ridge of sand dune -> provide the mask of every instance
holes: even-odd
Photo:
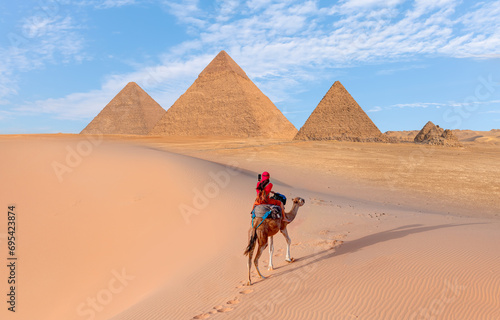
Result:
[[[166,282],[198,268],[197,263],[209,259],[218,250],[218,245],[236,234],[218,232],[220,227],[232,231],[228,224],[234,222],[220,218],[228,207],[234,207],[242,183],[254,181],[241,172],[238,181],[234,181],[230,169],[217,164],[184,156],[153,150],[149,148],[101,141],[95,145],[87,139],[49,140],[2,141],[2,151],[16,156],[1,159],[2,177],[10,181],[19,181],[23,177],[29,177],[29,181],[9,186],[0,186],[3,207],[6,201],[15,203],[19,211],[19,252],[21,256],[22,280],[19,291],[19,299],[23,304],[18,313],[22,319],[85,319],[95,312],[96,319],[107,319],[127,306],[133,304]],[[118,293],[109,296],[108,283],[122,274],[126,274],[123,287],[114,281]],[[222,179],[229,179],[227,188],[220,187],[212,178],[212,174]],[[69,168],[58,177],[53,168],[55,162]],[[101,300],[95,310],[88,299]],[[247,202],[249,207],[253,200],[251,192]],[[5,277],[5,268],[1,268],[1,278]],[[2,223],[0,233],[6,233]],[[2,319],[6,308],[1,308]]]
[[[484,137],[482,136],[477,138],[473,141],[480,143],[484,143],[488,144],[499,145],[500,143],[500,137]]]

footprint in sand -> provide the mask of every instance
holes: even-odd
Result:
[[[333,244],[332,248],[337,248],[341,246],[343,246],[341,245],[345,242],[341,240],[334,240],[332,244]]]
[[[228,312],[233,310],[233,308],[226,307],[222,306],[217,306],[213,308],[217,311],[217,312],[222,313]]]
[[[222,305],[215,306],[211,311],[194,316],[192,319],[206,319],[210,317],[210,315],[213,315],[219,313],[225,313],[234,310],[233,308],[229,307],[230,306],[234,306],[240,303],[240,298],[236,297],[231,300],[226,301],[226,306]],[[246,289],[239,292],[240,294],[245,295],[253,292],[255,290],[251,289]],[[243,286],[241,285],[240,285],[236,288],[240,288]]]
[[[241,293],[239,294],[243,294],[244,295],[252,293],[254,290],[252,289],[247,289],[239,292]]]

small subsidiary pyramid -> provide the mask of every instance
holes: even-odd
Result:
[[[462,145],[452,131],[448,129],[444,130],[430,121],[429,120],[426,124],[414,139],[414,142],[432,145],[440,145],[452,147],[462,147]]]
[[[151,131],[149,135],[192,136],[227,136],[240,138],[259,137],[281,139],[292,139],[298,131],[271,101],[248,77],[238,65],[225,51],[221,51],[199,75],[195,81],[187,90],[167,111],[163,117]]]
[[[439,137],[443,134],[444,130],[438,126],[435,125],[432,121],[428,121],[418,134],[415,136],[414,141],[417,142],[423,142],[434,138]]]
[[[339,81],[336,81],[331,87],[302,127],[294,139],[297,140],[334,140],[357,141],[383,141],[385,140],[381,132]]]
[[[138,85],[134,82],[129,82],[104,108],[81,132],[81,134],[117,134],[146,135],[162,117],[166,111]]]

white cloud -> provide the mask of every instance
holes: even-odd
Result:
[[[107,8],[120,7],[122,6],[135,4],[137,2],[134,0],[106,0],[101,3],[97,5],[98,8],[107,9]]]
[[[163,61],[156,66],[140,68],[130,73],[105,77],[102,88],[85,93],[77,93],[60,98],[28,103],[21,109],[36,112],[50,113],[63,118],[80,118],[93,116],[129,81],[136,81],[167,109],[192,82],[196,76],[219,50],[225,49],[258,85],[276,102],[286,100],[298,90],[302,81],[313,81],[325,76],[325,69],[404,60],[417,56],[488,57],[498,56],[500,49],[500,32],[497,19],[500,1],[479,4],[469,8],[467,13],[461,16],[455,12],[459,2],[452,0],[419,0],[400,6],[403,1],[356,0],[346,1],[328,8],[319,8],[319,1],[278,0],[252,0],[241,4],[232,0],[220,0],[212,11],[206,12],[201,9],[197,0],[177,0],[173,1],[160,1],[168,11],[190,30],[194,38],[171,49],[159,58]],[[45,61],[56,55],[74,59],[82,50],[83,43],[76,35],[73,21],[59,17],[55,20],[39,21],[26,27],[34,33],[50,35],[49,42],[62,44],[57,46],[48,46],[35,56],[35,61]],[[388,108],[419,108],[452,106],[448,103],[413,103],[383,107],[374,107],[370,112],[376,112]],[[13,56],[18,66],[33,64],[28,53],[14,52]],[[62,30],[62,37],[57,40],[53,32],[56,24]],[[380,72],[388,74],[409,69],[401,68]],[[348,6],[368,8],[364,10],[350,10]],[[116,0],[115,4],[129,2]]]
[[[219,21],[227,21],[230,17],[236,13],[237,13],[237,8],[238,8],[240,4],[238,0],[217,0],[217,1],[219,8],[219,14],[218,14],[216,19]]]
[[[87,57],[83,54],[84,42],[81,35],[77,32],[78,28],[73,21],[71,17],[38,15],[33,15],[22,20],[22,24],[17,33],[9,33],[8,37],[11,41],[10,46],[0,48],[0,99],[4,99],[12,95],[17,93],[18,89],[17,81],[20,75],[20,73],[41,67],[46,63],[66,63],[72,61],[82,61]]]
[[[173,15],[181,22],[186,24],[191,25],[197,28],[202,28],[206,26],[206,22],[204,19],[208,15],[202,11],[198,6],[199,2],[198,0],[188,0],[166,1],[166,0],[161,2],[167,6],[169,13]]]
[[[246,2],[246,6],[252,10],[258,10],[263,8],[271,4],[276,1],[270,0],[249,0],[247,1]]]
[[[319,13],[319,9],[317,5],[317,1],[308,0],[310,1],[301,2],[297,4],[291,6],[288,11],[292,14],[299,15],[315,14]]]
[[[50,17],[35,15],[23,20],[21,28],[22,32],[17,36],[21,39],[19,43],[10,47],[9,50],[18,54],[24,53],[29,60],[24,62],[37,66],[43,60],[51,59],[58,54],[64,58],[73,58],[80,61],[82,57],[78,55],[83,49],[83,40],[81,35],[76,32],[79,28],[74,23],[71,17],[54,16]]]
[[[420,65],[410,65],[402,67],[390,69],[386,69],[378,71],[377,74],[378,75],[391,75],[395,73],[407,71],[417,69],[424,69],[429,67],[426,65],[418,64]]]
[[[481,114],[500,114],[500,110],[490,110],[492,111],[478,112]]]
[[[136,82],[154,98],[163,108],[168,109],[196,78],[199,73],[213,57],[213,55],[204,55],[195,57],[186,61],[175,61],[162,65],[142,69],[132,73],[108,76],[99,90],[93,90],[88,92],[74,93],[61,98],[41,100],[27,103],[16,109],[18,112],[29,113],[39,113],[52,114],[61,119],[75,120],[94,117],[128,82]]]
[[[491,100],[487,101],[471,101],[457,102],[453,101],[445,102],[424,102],[406,103],[394,104],[389,106],[383,107],[378,106],[374,107],[367,112],[376,112],[384,110],[400,109],[409,108],[432,108],[430,107],[439,108],[457,108],[468,107],[472,105],[479,106],[488,106],[500,103],[500,100]],[[500,113],[500,111],[495,110],[493,111],[484,111],[479,113],[483,114],[492,113]]]
[[[96,9],[108,9],[120,7],[130,5],[134,5],[140,3],[135,0],[81,0],[77,2],[69,0],[58,0],[57,3],[67,5],[72,5],[86,7],[92,7]]]
[[[449,12],[454,10],[454,9],[458,4],[460,0],[416,0],[414,3],[414,9],[408,13],[408,17],[415,19],[423,15],[436,10],[449,13]]]
[[[500,29],[500,26],[498,22],[498,18],[500,15],[500,1],[492,1],[494,2],[486,3],[480,7],[476,10],[471,11],[467,13],[458,20],[464,25],[467,30],[489,34],[495,33],[496,31]]]
[[[397,104],[393,105],[390,107],[389,108],[421,108],[436,107],[440,107],[445,105],[442,103],[424,103],[418,102],[416,103],[411,103]]]
[[[376,106],[371,109],[366,112],[378,112],[384,110],[380,107],[378,106]]]
[[[3,120],[11,117],[13,113],[8,111],[2,110],[0,110],[0,120]],[[0,103],[1,105],[1,101]]]
[[[347,0],[349,1],[345,1],[342,5],[343,8],[347,8],[351,9],[353,8],[357,9],[364,8],[370,9],[369,8],[380,6],[389,7],[395,6],[405,1],[406,0]]]

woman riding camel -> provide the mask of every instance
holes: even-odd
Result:
[[[267,204],[275,205],[280,206],[282,214],[281,215],[283,221],[287,222],[285,215],[284,207],[282,202],[278,200],[270,198],[269,196],[272,191],[273,184],[269,181],[270,175],[268,172],[262,172],[262,180],[258,182],[256,187],[257,197],[254,203],[254,209],[256,205]]]

